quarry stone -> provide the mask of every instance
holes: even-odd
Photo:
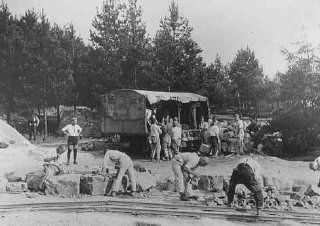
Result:
[[[51,195],[65,197],[75,197],[79,195],[80,191],[80,174],[67,174],[63,175],[60,175],[51,177],[46,180],[45,185],[46,186],[45,193],[47,195]]]

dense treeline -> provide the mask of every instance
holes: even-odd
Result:
[[[93,19],[90,34],[90,43],[86,44],[77,34],[72,24],[62,27],[49,21],[44,12],[39,13],[32,10],[26,11],[24,15],[19,18],[12,14],[6,4],[2,3],[0,10],[0,38],[1,96],[1,111],[6,114],[9,122],[11,113],[24,109],[52,107],[59,109],[59,105],[82,105],[94,107],[98,104],[100,95],[114,89],[127,88],[169,91],[184,91],[200,93],[209,97],[211,105],[223,107],[234,106],[243,108],[255,106],[259,98],[263,98],[267,95],[268,81],[264,75],[261,67],[252,50],[248,48],[239,50],[233,61],[227,65],[223,65],[219,56],[213,59],[213,63],[206,65],[201,56],[202,50],[192,37],[193,29],[186,18],[182,16],[176,3],[172,2],[169,8],[169,13],[160,20],[159,29],[152,39],[147,33],[145,25],[142,19],[142,10],[135,0],[122,1],[114,0],[106,0]]]
[[[224,66],[218,53],[209,65],[205,63],[201,56],[202,50],[198,44],[192,37],[193,29],[187,18],[183,17],[174,1],[170,4],[168,13],[159,22],[159,30],[151,36],[146,32],[146,27],[142,19],[142,8],[137,4],[137,0],[106,0],[93,18],[90,33],[90,41],[87,45],[77,34],[72,24],[61,27],[48,20],[45,13],[29,10],[19,18],[11,13],[6,4],[2,3],[0,9],[0,109],[9,122],[11,113],[27,109],[54,107],[59,111],[59,105],[82,105],[95,108],[98,104],[100,95],[114,89],[127,88],[168,91],[185,91],[198,93],[209,97],[210,104],[214,112],[218,109],[239,111],[245,115],[254,116],[273,114],[275,119],[272,123],[271,131],[279,130],[286,133],[314,128],[318,118],[320,82],[319,77],[319,59],[315,48],[306,43],[298,43],[297,51],[283,50],[289,66],[287,72],[275,74],[273,81],[267,78],[252,49],[248,47],[239,49],[233,60]],[[266,109],[262,103],[281,103],[275,112]],[[289,141],[293,137],[287,135]]]

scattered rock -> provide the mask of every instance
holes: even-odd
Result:
[[[29,190],[35,191],[42,190],[42,182],[45,175],[45,174],[44,170],[37,170],[39,171],[32,172],[27,174],[26,176],[26,180],[25,180],[27,184]]]
[[[298,200],[298,201],[302,199],[303,197],[303,195],[299,193],[295,192],[291,192],[290,197],[290,198],[294,200]]]
[[[157,183],[157,187],[159,190],[166,191],[170,191],[174,192],[175,190],[175,183],[173,178],[167,178],[163,181],[158,181]]]
[[[311,197],[314,196],[320,196],[320,188],[314,185],[310,185],[307,189],[307,192],[306,190],[305,194]]]
[[[293,186],[292,189],[293,192],[304,193],[307,191],[307,186],[303,185],[299,185],[297,186]]]
[[[45,193],[47,195],[55,195],[63,197],[75,197],[79,195],[80,191],[80,175],[78,174],[66,174],[64,175],[54,176],[48,179],[45,183],[45,188],[46,186]]]
[[[19,193],[26,192],[28,190],[27,185],[27,183],[23,182],[8,182],[6,186],[6,191],[12,193]]]
[[[8,144],[4,142],[0,142],[0,149],[4,149],[8,147],[9,145]]]
[[[89,174],[87,175],[82,175],[80,179],[80,193],[83,194],[91,195],[95,196],[100,195],[105,195],[108,185],[111,181],[110,182],[109,177],[101,175],[93,175]]]
[[[293,206],[300,207],[304,207],[305,206],[303,202],[301,201],[297,201],[293,203]]]

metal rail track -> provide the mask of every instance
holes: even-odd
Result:
[[[101,212],[124,213],[128,213],[136,215],[168,216],[192,217],[197,218],[203,218],[201,217],[239,221],[243,221],[250,222],[254,221],[277,222],[288,220],[304,223],[320,225],[320,214],[316,214],[303,212],[283,211],[274,211],[266,210],[262,216],[255,216],[253,210],[249,210],[244,213],[239,212],[236,210],[225,207],[210,207],[194,205],[157,203],[123,200],[108,200],[106,201],[67,202],[43,203],[20,204],[6,205],[0,205],[0,212],[5,213],[21,211],[46,211],[69,212]]]

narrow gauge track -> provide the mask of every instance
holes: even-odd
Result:
[[[205,217],[210,218],[250,222],[255,221],[278,222],[285,220],[289,220],[304,223],[320,225],[320,214],[316,213],[289,211],[281,211],[265,210],[263,215],[259,216],[254,215],[255,210],[248,210],[243,213],[236,210],[225,207],[210,207],[198,205],[171,204],[161,203],[144,202],[128,200],[118,200],[94,201],[68,202],[40,203],[20,204],[4,205],[0,205],[0,213],[5,213],[21,211],[46,211],[69,212],[76,212],[80,213],[87,212],[103,212],[124,213],[128,213],[136,215],[168,216],[192,217],[197,218]]]

